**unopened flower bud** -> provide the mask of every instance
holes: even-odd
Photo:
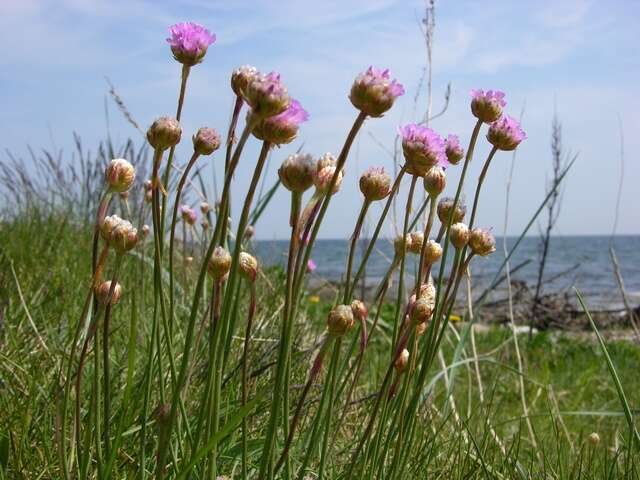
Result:
[[[460,198],[454,211],[454,199],[449,197],[444,197],[438,202],[437,210],[438,218],[443,225],[448,225],[451,216],[451,224],[460,222],[463,220],[466,213],[466,206]]]
[[[111,160],[105,171],[105,176],[109,191],[114,192],[123,193],[130,189],[135,179],[135,169],[131,163],[125,159],[120,158]]]
[[[231,87],[234,92],[237,96],[244,97],[247,86],[252,81],[255,76],[259,74],[257,69],[254,67],[249,65],[245,65],[238,68],[232,72],[231,79]]]
[[[367,309],[363,301],[357,299],[352,301],[351,306],[352,311],[354,318],[361,320],[366,319],[368,314]]]
[[[261,118],[265,118],[277,115],[287,110],[291,101],[286,87],[281,83],[279,74],[272,72],[265,75],[257,74],[252,77],[244,90],[244,98],[251,108],[253,113]]]
[[[118,254],[123,254],[134,248],[138,242],[139,238],[136,227],[135,229],[130,222],[122,220],[112,232],[110,243]]]
[[[147,237],[148,236],[150,232],[150,228],[149,225],[145,224],[144,224],[142,228],[142,233],[143,237]]]
[[[593,432],[588,436],[588,440],[591,445],[596,446],[599,444],[601,439],[600,438],[599,434],[595,432]]]
[[[203,215],[206,215],[210,210],[210,205],[206,202],[201,202],[200,205],[200,209]]]
[[[507,105],[504,99],[505,94],[500,91],[489,90],[485,93],[482,89],[478,90],[471,90],[472,101],[471,102],[471,110],[474,116],[485,123],[490,123],[495,121],[501,116],[503,107]]]
[[[197,154],[206,156],[211,154],[220,147],[221,141],[219,134],[214,128],[202,127],[196,133],[193,137],[193,142],[194,150]]]
[[[221,246],[217,246],[214,250],[208,262],[208,272],[215,281],[221,281],[225,275],[229,272],[232,262],[232,258],[228,251]]]
[[[410,250],[411,240],[410,234],[405,237],[404,238],[401,234],[394,239],[394,248],[395,254],[397,258],[401,258],[405,256],[406,251]]]
[[[337,160],[333,154],[329,152],[325,152],[317,161],[316,166],[316,171],[319,171],[328,166],[337,166]]]
[[[409,251],[414,254],[419,255],[421,252],[424,240],[424,235],[422,231],[417,231],[409,233],[409,241],[407,247]]]
[[[258,263],[255,257],[245,252],[241,252],[239,259],[239,269],[241,274],[247,279],[252,282],[254,282],[256,278],[258,270]]]
[[[331,182],[333,178],[336,173],[336,167],[334,166],[323,167],[320,171],[318,171],[314,177],[314,184],[317,190],[322,193],[326,193],[330,186]],[[338,174],[331,193],[334,194],[339,190],[342,182],[343,176],[342,170]]]
[[[362,112],[372,117],[380,117],[391,108],[396,98],[405,93],[403,86],[394,79],[392,80],[388,69],[382,70],[370,66],[366,71],[358,75],[351,88],[349,97],[353,105]]]
[[[427,243],[425,247],[425,251],[424,258],[428,264],[432,264],[439,260],[442,256],[443,250],[440,244],[434,240],[430,239]]]
[[[312,156],[308,154],[294,154],[288,156],[279,168],[278,173],[284,187],[293,192],[302,193],[312,186],[316,169]]]
[[[182,131],[182,129],[178,121],[173,118],[165,116],[166,117],[161,117],[154,121],[147,131],[147,140],[152,147],[157,150],[165,150],[174,146],[180,142]]]
[[[457,165],[464,156],[464,151],[459,143],[459,138],[457,135],[449,134],[446,140],[446,145],[445,152],[449,163],[453,165]]]
[[[105,217],[100,227],[100,232],[102,237],[104,241],[108,243],[111,241],[113,232],[123,221],[119,216],[115,215]]]
[[[121,287],[119,283],[116,283],[110,298],[109,294],[111,290],[111,281],[103,281],[100,285],[96,287],[95,292],[96,297],[100,305],[104,306],[111,305],[111,306],[115,305],[119,302],[121,295]]]
[[[430,319],[433,313],[433,306],[427,297],[421,296],[413,303],[411,311],[411,319],[414,325],[426,322]]]
[[[405,347],[399,355],[395,361],[394,367],[399,374],[401,374],[405,372],[408,366],[409,362],[409,352]]]
[[[144,201],[147,203],[151,203],[153,198],[153,194],[152,190],[146,190],[144,196]]]
[[[255,232],[255,227],[251,225],[248,225],[245,230],[244,234],[244,238],[249,239],[250,239],[254,236]]]
[[[195,210],[191,209],[188,205],[182,205],[180,208],[181,217],[188,225],[193,226],[195,223],[197,219],[197,215]]]
[[[475,228],[470,231],[469,245],[473,253],[482,256],[486,256],[496,251],[495,243],[495,239],[493,235],[489,230],[479,228]]]
[[[466,224],[461,222],[457,222],[450,227],[449,237],[451,242],[456,249],[461,249],[465,247],[469,241],[470,232]]]
[[[446,176],[445,172],[443,168],[439,166],[432,166],[427,172],[424,177],[424,187],[428,194],[433,198],[434,198],[441,194],[444,189],[446,185]]]
[[[351,306],[347,305],[338,305],[329,312],[327,323],[327,327],[329,335],[334,336],[342,336],[356,324]]]
[[[391,186],[391,177],[386,173],[382,167],[371,167],[360,177],[359,184],[360,189],[366,200],[370,202],[384,199],[390,194]]]

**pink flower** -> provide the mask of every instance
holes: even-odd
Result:
[[[501,118],[491,124],[488,131],[487,136],[488,141],[498,149],[500,150],[509,151],[513,150],[526,138],[526,134],[522,129],[519,122],[514,118],[504,114]]]
[[[388,69],[381,70],[371,66],[364,72],[359,74],[356,78],[352,86],[349,98],[354,106],[364,113],[372,117],[380,117],[391,108],[396,98],[405,93],[404,87],[397,80],[391,79],[390,74]]]
[[[199,24],[191,22],[176,23],[168,29],[171,35],[167,40],[176,60],[188,66],[192,66],[201,62],[205,55],[208,47],[215,42],[216,36]]]
[[[249,81],[244,90],[243,96],[245,100],[252,109],[252,113],[262,118],[270,117],[285,112],[288,108],[291,102],[287,89],[281,81],[279,73],[271,72],[265,75],[256,73]]]
[[[464,155],[464,151],[460,145],[458,135],[448,134],[446,141],[446,155],[449,163],[455,165],[462,159]]]
[[[190,225],[194,225],[196,221],[197,216],[195,210],[191,209],[188,205],[182,205],[180,208],[181,215],[183,220],[188,224]]]
[[[498,119],[502,113],[502,108],[506,106],[505,96],[504,92],[496,90],[489,90],[485,93],[482,89],[475,89],[470,92],[472,98],[471,105],[471,111],[475,117],[486,123],[490,123]]]
[[[253,134],[258,138],[262,140],[268,141],[276,145],[287,144],[293,141],[296,137],[300,124],[308,120],[309,116],[306,110],[305,111],[297,100],[291,99],[289,106],[285,111],[277,115],[269,117],[257,123],[253,130]]]
[[[317,266],[315,262],[311,259],[309,259],[307,263],[307,272],[310,273],[316,270]]]
[[[408,173],[419,176],[424,176],[431,167],[438,165],[444,167],[449,165],[446,154],[446,147],[445,142],[440,135],[433,130],[429,128],[415,124],[408,124],[398,130],[402,138],[403,153],[405,157]]]

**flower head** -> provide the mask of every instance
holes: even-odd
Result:
[[[424,233],[421,231],[414,231],[409,234],[409,241],[407,247],[408,251],[414,254],[419,255],[421,252],[424,241]]]
[[[306,270],[309,274],[310,273],[316,270],[317,266],[316,262],[312,259],[309,259],[307,263]]]
[[[135,179],[135,169],[131,163],[125,159],[120,158],[111,160],[105,171],[106,182],[110,191],[122,193],[127,192],[131,187]]]
[[[342,336],[355,325],[355,321],[352,309],[350,305],[339,305],[330,310],[327,320],[327,329],[330,336]]]
[[[169,27],[170,37],[166,39],[170,46],[175,59],[179,62],[188,66],[192,66],[200,63],[203,59],[209,46],[216,41],[216,36],[199,24],[191,22],[182,22]]]
[[[274,72],[265,75],[261,74],[257,74],[252,77],[244,89],[244,99],[252,109],[252,113],[261,118],[267,118],[285,112],[291,102],[287,89],[282,83],[279,74]]]
[[[455,165],[464,157],[464,151],[459,142],[459,136],[452,134],[448,134],[446,141],[446,145],[445,152],[448,160],[450,164]]]
[[[489,90],[486,92],[481,89],[475,89],[470,92],[472,98],[471,105],[471,110],[474,116],[483,122],[488,123],[494,122],[496,120],[501,116],[503,107],[506,106],[505,96],[504,92],[496,90]]]
[[[229,252],[221,246],[217,246],[214,250],[210,258],[207,266],[208,272],[216,282],[220,282],[229,271],[232,263],[232,258]]]
[[[116,215],[111,215],[106,217],[105,217],[100,227],[100,233],[104,241],[108,243],[111,241],[112,236],[113,232],[124,220]]]
[[[371,66],[364,72],[359,74],[356,78],[352,86],[349,98],[354,106],[364,113],[372,117],[380,117],[391,108],[396,98],[405,93],[404,87],[394,79],[391,79],[390,74],[388,69],[381,70]]]
[[[351,302],[351,309],[354,317],[362,321],[366,319],[368,313],[367,308],[363,301],[356,299]]]
[[[252,239],[255,234],[255,227],[252,225],[248,225],[245,230],[244,234],[244,238],[247,239]]]
[[[191,226],[195,224],[197,217],[196,211],[188,206],[189,205],[182,205],[180,208],[181,217],[187,224]]]
[[[445,142],[435,131],[429,128],[415,124],[408,124],[401,128],[399,132],[402,138],[402,145],[408,172],[413,175],[424,176],[431,167],[438,165],[446,167],[448,163],[445,151]]]
[[[258,70],[254,67],[249,65],[245,65],[238,68],[232,72],[231,79],[231,87],[235,94],[240,97],[244,97],[247,86],[254,77],[259,74]]]
[[[459,199],[454,212],[454,199],[450,197],[444,197],[439,202],[437,206],[437,214],[441,223],[444,225],[448,225],[451,216],[451,224],[459,222],[463,220],[466,213],[466,206],[461,198]]]
[[[391,177],[385,171],[383,167],[371,167],[360,177],[359,184],[360,189],[366,200],[370,202],[384,199],[390,194],[391,186]]]
[[[312,186],[315,172],[316,172],[316,166],[312,156],[308,154],[294,154],[288,156],[279,168],[278,173],[284,187],[293,192],[302,193]]]
[[[433,306],[427,297],[423,296],[419,296],[413,303],[411,309],[411,313],[410,317],[415,326],[416,325],[427,322],[431,317],[433,313]]]
[[[327,152],[318,159],[316,166],[316,173],[313,180],[314,185],[319,192],[324,193],[329,189],[333,177],[336,173],[336,165],[337,163],[335,158],[332,154]],[[334,194],[340,189],[343,177],[343,171],[339,171],[337,175],[336,180],[331,193]]]
[[[394,366],[399,375],[405,372],[408,366],[409,360],[409,352],[405,347],[401,352],[395,361]]]
[[[297,100],[291,99],[288,108],[281,113],[259,120],[253,129],[252,133],[259,139],[278,145],[291,143],[296,137],[300,124],[308,120],[309,116]],[[255,115],[252,112],[248,115]]]
[[[215,129],[206,127],[201,127],[193,137],[193,144],[195,152],[200,155],[209,155],[211,154],[220,147],[221,141],[220,136]]]
[[[256,278],[258,270],[258,263],[255,257],[250,254],[246,252],[240,252],[239,261],[239,270],[241,274],[249,281],[254,282]]]
[[[496,245],[495,238],[489,229],[474,228],[470,231],[469,242],[469,246],[474,254],[482,256],[486,256],[496,251],[495,243]]]
[[[130,222],[122,219],[113,230],[111,234],[110,243],[114,248],[118,254],[123,254],[135,247],[139,239],[138,233],[136,228],[134,228]]]
[[[159,150],[165,150],[174,146],[180,142],[182,131],[182,129],[178,121],[174,118],[165,116],[156,119],[147,131],[147,140],[154,149]]]
[[[449,237],[451,242],[456,249],[460,249],[465,247],[469,241],[470,233],[469,229],[465,223],[458,222],[451,225],[450,230]]]
[[[102,306],[115,305],[119,302],[121,295],[121,287],[119,283],[116,283],[112,291],[111,287],[112,281],[105,281],[98,285],[95,289],[95,294],[98,301]]]
[[[434,240],[430,239],[427,243],[425,247],[425,261],[429,264],[433,264],[442,257],[443,250],[440,244]]]
[[[203,215],[206,215],[211,209],[211,208],[208,202],[201,202],[200,205],[200,209]]]
[[[437,165],[430,168],[426,173],[423,181],[425,190],[431,196],[429,197],[435,198],[442,193],[446,185],[446,176],[444,168]]]
[[[412,239],[410,235],[403,236],[399,234],[394,240],[394,250],[396,258],[400,258],[404,257],[405,253],[411,249],[411,241]]]
[[[504,114],[501,118],[491,124],[488,131],[487,136],[488,141],[498,149],[505,151],[513,151],[523,140],[527,138],[525,133],[522,129],[519,122],[514,118]]]

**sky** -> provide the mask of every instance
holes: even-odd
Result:
[[[143,130],[158,116],[175,113],[181,66],[173,60],[165,40],[168,26],[179,21],[199,21],[218,36],[202,63],[191,70],[183,115],[183,141],[176,152],[179,164],[191,153],[190,135],[202,125],[226,131],[234,98],[228,84],[231,71],[239,65],[252,64],[262,71],[279,71],[290,92],[311,114],[294,143],[272,151],[265,178],[266,186],[275,182],[280,161],[300,148],[316,156],[328,151],[337,154],[357,113],[347,98],[354,77],[369,66],[387,67],[408,91],[383,118],[367,120],[351,151],[341,192],[337,193],[320,232],[320,238],[343,238],[350,235],[362,200],[356,181],[368,166],[383,166],[393,173],[393,161],[390,154],[398,126],[424,116],[426,85],[419,82],[426,63],[426,51],[419,24],[424,12],[423,0],[228,1],[220,0],[1,0],[0,5],[0,38],[5,46],[0,61],[0,161],[6,160],[5,150],[25,156],[28,148],[58,148],[71,155],[73,131],[81,136],[85,145],[94,146],[107,135],[104,108],[108,77]],[[508,113],[521,119],[529,138],[518,148],[513,172],[507,227],[508,234],[519,234],[544,197],[551,170],[550,137],[554,111],[562,124],[566,154],[579,156],[564,185],[562,208],[555,233],[560,235],[611,234],[624,151],[624,171],[618,234],[640,234],[640,208],[637,196],[640,167],[636,152],[640,152],[640,58],[639,39],[640,1],[595,2],[587,0],[491,2],[439,0],[436,5],[433,64],[433,111],[441,110],[447,85],[452,85],[448,110],[430,125],[441,134],[457,133],[466,146],[475,120],[469,110],[469,91],[473,88],[505,90]],[[477,223],[501,234],[505,227],[506,186],[513,156],[501,152],[494,159],[481,196]],[[289,193],[281,188],[255,231],[258,239],[288,238]],[[244,152],[234,184],[234,199],[243,198],[261,145],[253,138]],[[109,102],[110,133],[117,142],[130,137],[139,145],[144,138],[119,115],[113,103]],[[482,135],[464,191],[470,199],[489,146]],[[199,160],[220,173],[223,152]],[[448,169],[448,193],[452,195],[460,167]],[[375,221],[383,205],[374,205],[368,221]]]

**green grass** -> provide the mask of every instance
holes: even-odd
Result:
[[[484,399],[482,403],[468,341],[452,387],[453,405],[447,401],[447,389],[438,366],[429,375],[430,394],[420,409],[412,450],[404,453],[409,478],[638,478],[640,471],[638,450],[629,452],[629,429],[606,360],[595,336],[550,332],[519,338],[525,369],[526,398],[538,449],[533,448],[525,425],[517,380],[517,364],[510,330],[497,328],[475,334]],[[59,216],[47,217],[35,211],[0,226],[0,478],[62,478],[58,454],[57,419],[61,398],[60,367],[64,365],[90,274],[90,228]],[[143,399],[144,370],[153,304],[151,265],[129,254],[122,273],[123,299],[113,312],[111,337],[113,429],[121,425],[125,433],[113,465],[112,478],[133,478],[138,470],[139,430]],[[272,362],[276,357],[284,272],[268,268],[258,281],[258,306],[251,361],[253,376],[251,387],[249,458],[254,468],[258,462],[269,413],[272,378]],[[327,478],[340,478],[373,401],[366,398],[379,387],[388,361],[390,334],[376,333],[354,396],[356,403],[338,426],[342,403],[334,404],[329,458],[325,465]],[[226,373],[229,379],[222,391],[222,432],[219,447],[219,474],[239,475],[242,452],[239,409],[240,375],[237,366],[242,350],[242,341],[234,337]],[[295,405],[314,353],[311,348],[324,331],[328,304],[314,304],[305,298],[297,323],[291,377],[291,405]],[[640,348],[628,341],[608,341],[607,348],[636,418],[640,407]],[[325,368],[312,388],[309,403],[290,457],[295,468],[308,452],[310,479],[317,473],[321,451],[307,452],[305,442],[325,384],[330,353],[325,359]],[[197,351],[193,379],[184,398],[188,416],[195,418],[207,371],[205,334]],[[133,359],[131,402],[123,409],[129,353]],[[457,342],[451,330],[442,343],[445,361],[450,363]],[[93,368],[89,360],[83,384],[83,394],[90,398]],[[137,331],[129,352],[131,312],[135,312]],[[596,446],[586,441],[590,433],[597,432],[602,440]],[[393,305],[386,305],[382,320],[388,320],[394,315]],[[244,324],[246,305],[241,304],[237,323]],[[348,348],[355,331],[342,341],[343,356]],[[156,416],[148,415],[148,427],[157,431]],[[189,313],[178,306],[178,321],[184,321]],[[188,291],[193,284],[194,270],[183,287]],[[150,253],[149,239],[138,254]],[[159,397],[152,397],[151,411],[159,405]],[[173,341],[178,345],[184,340],[178,331]]]

